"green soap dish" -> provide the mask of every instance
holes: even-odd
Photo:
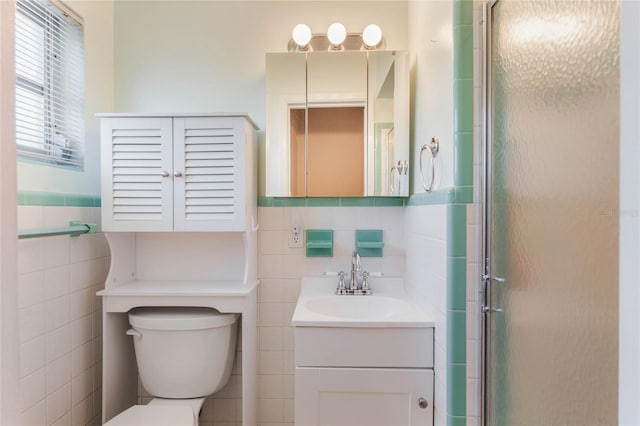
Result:
[[[356,247],[361,257],[382,257],[384,244],[383,241],[383,230],[356,230]]]
[[[333,257],[333,230],[325,230],[309,229],[305,231],[306,251],[306,257]]]

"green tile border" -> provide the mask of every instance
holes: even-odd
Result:
[[[269,197],[259,196],[257,201],[258,207],[401,207],[405,205],[407,198],[401,197]]]
[[[304,198],[282,197],[284,198],[277,197],[272,199],[272,207],[302,207],[306,206],[306,201]]]
[[[451,204],[447,206],[447,257],[466,257],[466,232],[467,220],[466,216],[467,208],[466,204]]]
[[[344,198],[340,199],[340,206],[349,207],[371,207],[375,206],[375,200],[371,198],[362,197],[364,198]],[[312,199],[308,200],[311,201]]]
[[[473,98],[474,94],[473,79],[456,79],[454,82],[454,130],[456,134],[462,132],[473,132]]]
[[[447,309],[464,311],[466,308],[466,301],[467,297],[466,292],[466,278],[467,258],[461,258],[447,257],[447,278],[448,282],[447,291]]]
[[[447,363],[447,410],[448,418],[457,417],[466,418],[466,364],[455,364]]]
[[[448,188],[429,192],[424,192],[412,195],[408,200],[407,204],[408,206],[425,205],[436,205],[449,204],[454,202],[455,196],[455,188]]]
[[[259,196],[257,200],[257,206],[260,207],[273,207],[273,199],[274,198],[270,197]]]
[[[473,49],[473,0],[455,0],[453,6],[454,70],[454,91],[453,95],[454,107],[454,181],[453,200],[447,209],[447,380],[447,426],[466,426],[467,407],[466,346],[466,281],[467,255],[466,251],[467,231],[467,204],[473,203],[474,116]]]
[[[473,0],[455,0],[453,6],[453,26],[466,25],[473,25]]]
[[[450,426],[466,426],[467,424],[466,420],[466,416],[453,416],[447,415],[447,425]]]
[[[52,206],[97,207],[101,207],[101,198],[97,195],[62,193],[39,191],[32,191],[20,190],[18,193],[18,205],[35,206]]]
[[[472,191],[474,190],[473,186],[464,186],[455,188],[455,196],[454,196],[456,204],[469,204],[473,203],[474,192]]]
[[[405,205],[405,198],[395,197],[374,197],[374,202],[376,207],[395,207],[399,206],[401,207]]]
[[[454,158],[454,183],[456,188],[463,186],[473,186],[473,132],[456,132],[454,139],[454,149],[455,153]]]
[[[309,207],[324,207],[339,206],[340,202],[339,198],[326,198],[321,197],[317,198],[305,198],[305,205]]]
[[[404,205],[411,206],[425,205],[464,204],[473,203],[473,185],[464,185],[459,187],[443,189],[427,193],[425,192],[412,195]],[[471,164],[471,169],[474,167]]]
[[[461,25],[455,27],[453,32],[455,49],[454,52],[454,78],[459,79],[473,79],[473,25]]]
[[[447,360],[448,364],[462,364],[466,363],[466,310],[447,310]]]

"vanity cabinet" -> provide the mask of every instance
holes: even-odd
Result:
[[[296,389],[305,389],[296,394],[296,424],[301,426],[312,425],[353,426],[420,426],[431,425],[433,421],[433,413],[429,406],[433,400],[433,370],[429,369],[414,370],[410,369],[356,368],[296,368]],[[418,404],[421,397],[428,405],[423,408]]]
[[[101,114],[102,184],[102,227],[104,231],[145,232],[194,231],[244,231],[252,223],[247,218],[247,207],[256,196],[255,179],[255,159],[246,146],[256,141],[255,124],[245,115],[177,115]]]
[[[295,424],[301,426],[433,426],[434,374],[434,322],[431,314],[415,304],[405,290],[402,277],[371,277],[370,284],[374,294],[365,296],[352,296],[336,295],[337,280],[333,277],[304,277],[292,321],[295,331]]]
[[[305,327],[295,328],[296,367],[295,376],[296,395],[295,404],[296,425],[303,426],[329,425],[334,426],[424,426],[433,424],[433,397],[434,381],[433,358],[433,327]]]

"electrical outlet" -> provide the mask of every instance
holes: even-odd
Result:
[[[299,248],[304,247],[304,238],[303,229],[302,225],[296,223],[291,224],[289,232],[288,245],[291,248]]]

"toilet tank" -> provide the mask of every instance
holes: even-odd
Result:
[[[150,395],[163,398],[196,398],[209,395],[221,389],[229,379],[234,361],[237,333],[237,314],[222,314],[215,310],[207,308],[183,308],[164,307],[160,308],[135,308],[129,312],[129,322],[133,328],[126,333],[133,336],[137,364],[142,385]]]

